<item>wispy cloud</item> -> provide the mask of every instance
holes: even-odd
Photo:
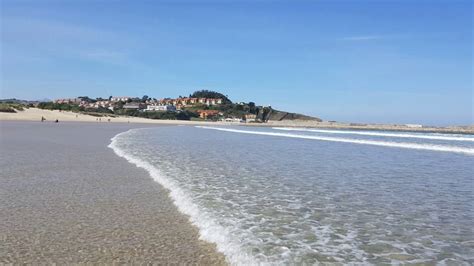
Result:
[[[135,43],[130,37],[117,32],[58,21],[53,20],[16,17],[8,17],[4,19],[4,27],[1,28],[2,37],[0,41],[9,52],[10,59],[15,60],[21,57],[30,58],[41,58],[51,60],[61,60],[66,59],[71,60],[84,60],[97,63],[117,65],[127,65],[130,60],[130,56],[127,52],[131,50]],[[15,54],[20,55],[15,58]]]
[[[339,40],[353,42],[373,41],[380,40],[387,40],[400,39],[411,38],[415,36],[408,34],[369,34],[367,35],[362,35],[344,36],[346,37],[339,38]]]
[[[94,28],[71,24],[59,21],[20,17],[2,17],[3,25],[2,30],[3,38],[7,38],[7,40],[24,41],[34,41],[52,43],[59,41],[63,42],[67,41],[76,43],[82,40],[91,41],[89,40],[98,41],[106,40],[115,37],[110,32],[99,30]]]
[[[364,35],[360,36],[350,36],[341,38],[341,40],[348,41],[365,41],[376,40],[385,39],[389,36],[385,35]]]
[[[129,59],[127,54],[126,53],[110,50],[84,50],[86,51],[82,51],[78,52],[78,56],[82,58],[87,60],[105,63],[121,64],[126,63]]]

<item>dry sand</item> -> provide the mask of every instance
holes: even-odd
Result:
[[[199,240],[198,230],[190,224],[187,217],[179,212],[168,196],[168,192],[150,178],[146,171],[138,168],[117,156],[107,147],[111,137],[132,127],[144,127],[143,125],[121,124],[14,122],[0,122],[0,264],[69,264],[74,263],[179,264],[220,265],[225,264],[225,257],[216,251],[215,245]]]
[[[153,124],[189,124],[189,125],[206,123],[207,122],[176,120],[157,120],[135,117],[120,116],[114,117],[100,117],[79,113],[69,112],[71,111],[46,110],[35,108],[29,108],[22,111],[17,111],[17,113],[4,113],[0,112],[0,121],[41,121],[41,117],[47,118],[45,122],[53,122],[57,119],[60,122],[70,121],[68,122],[75,122],[116,123],[130,123]],[[208,122],[214,124],[224,124],[226,123],[212,122]]]

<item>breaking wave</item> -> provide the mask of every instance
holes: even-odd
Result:
[[[421,150],[425,150],[443,152],[460,153],[470,155],[474,155],[474,149],[470,148],[443,145],[423,144],[414,143],[392,142],[385,141],[367,140],[344,138],[330,137],[320,136],[302,135],[287,133],[269,132],[261,131],[241,130],[237,129],[223,128],[203,126],[197,126],[195,127],[206,129],[216,130],[237,133],[247,134],[262,135],[283,137],[305,139],[325,141],[348,143],[389,147],[410,149]]]
[[[390,133],[378,132],[356,131],[334,130],[326,130],[303,128],[291,128],[277,127],[273,127],[274,130],[291,131],[312,132],[334,134],[349,134],[353,135],[376,136],[388,137],[405,138],[412,138],[425,139],[436,140],[459,141],[463,141],[474,142],[474,138],[470,138],[466,137],[458,136],[424,135],[413,134],[399,133]]]
[[[121,133],[113,137],[108,147],[112,149],[119,157],[123,157],[129,162],[137,166],[146,170],[154,180],[170,191],[170,196],[180,212],[189,216],[191,223],[199,229],[201,239],[216,244],[218,251],[223,253],[228,261],[233,265],[259,265],[262,263],[257,263],[254,258],[242,251],[239,244],[235,242],[228,232],[213,219],[210,214],[200,209],[193,201],[188,192],[183,189],[174,181],[161,174],[159,169],[147,162],[129,153],[120,147],[119,142],[126,141],[126,137],[131,135],[135,131],[140,129],[131,129],[131,130]]]

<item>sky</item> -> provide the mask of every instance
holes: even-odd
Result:
[[[198,89],[215,90],[227,95],[234,101],[253,101],[261,105],[270,105],[277,109],[316,116],[326,120],[377,123],[413,123],[429,125],[459,125],[474,124],[473,69],[473,7],[471,1],[453,0],[402,0],[270,1],[260,0],[227,1],[155,1],[57,0],[51,1],[1,0],[1,44],[0,98],[39,99],[84,96],[96,97],[149,95],[156,98],[186,96]]]

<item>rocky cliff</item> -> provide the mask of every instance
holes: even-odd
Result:
[[[293,121],[291,120],[308,121],[321,122],[322,120],[320,118],[314,117],[309,116],[296,113],[292,113],[283,111],[276,110],[271,108],[266,107],[268,108],[263,108],[263,110],[256,116],[262,121]]]

